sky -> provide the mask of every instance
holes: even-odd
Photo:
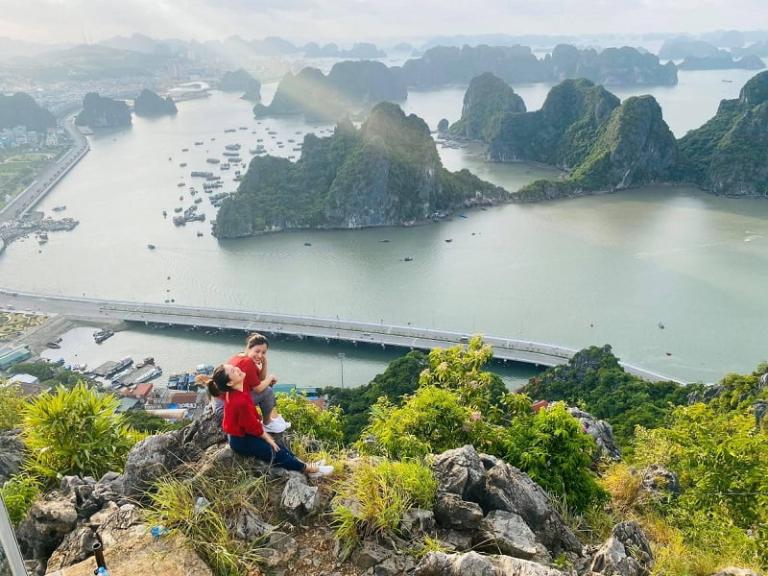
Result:
[[[756,30],[768,28],[768,2],[764,0],[325,0],[0,0],[0,36],[43,43],[73,43],[92,42],[118,35],[141,33],[152,37],[209,40],[235,35],[248,39],[281,36],[293,41],[330,41],[345,42],[388,39],[417,40],[439,35],[468,34],[639,34],[650,32],[697,33],[720,29]]]

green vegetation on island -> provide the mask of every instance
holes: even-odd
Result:
[[[302,69],[298,74],[288,73],[283,77],[269,106],[259,104],[254,107],[254,114],[258,117],[303,114],[308,121],[336,121],[349,114],[369,109],[376,104],[383,101],[399,102],[406,99],[407,93],[405,86],[396,74],[384,64],[376,61],[344,61],[334,65],[327,76],[317,69],[309,67]]]
[[[79,126],[87,126],[93,129],[102,128],[109,128],[127,126],[131,126],[131,114],[128,105],[123,101],[102,97],[96,93],[91,92],[85,95],[83,102],[83,110],[76,116],[75,123]]]
[[[25,126],[28,131],[35,131],[41,133],[45,133],[47,129],[56,127],[56,121],[53,115],[47,110],[39,106],[32,97],[22,92],[7,96],[0,93],[0,129],[13,128],[17,126]]]
[[[243,92],[242,99],[257,102],[261,101],[261,83],[243,68],[233,71],[228,71],[224,73],[219,83],[219,88],[223,91],[238,91]]]
[[[768,71],[755,75],[742,88],[738,99],[722,100],[715,116],[701,127],[686,134],[679,142],[681,160],[676,173],[678,181],[693,183],[716,194],[732,196],[768,196]]]
[[[359,130],[348,121],[340,122],[331,137],[319,138],[311,133],[305,136],[301,158],[296,162],[270,156],[253,158],[236,194],[226,199],[218,212],[213,234],[220,238],[235,238],[273,231],[306,228],[355,228],[413,223],[426,220],[437,213],[448,212],[460,207],[488,204],[509,199],[509,194],[503,189],[483,181],[466,170],[453,173],[444,168],[426,122],[414,115],[406,116],[397,104],[381,103],[375,106]]]
[[[486,73],[472,79],[464,97],[461,119],[449,127],[449,134],[453,137],[487,141],[498,132],[500,122],[505,115],[526,112],[526,107],[521,97],[515,93],[513,89],[491,73]]]
[[[162,98],[152,90],[144,89],[134,101],[134,111],[138,116],[143,116],[175,115],[178,111],[176,105],[171,97]]]

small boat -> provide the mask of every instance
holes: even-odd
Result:
[[[181,167],[186,167],[187,165],[187,163],[185,162],[183,162],[178,165]]]
[[[185,183],[183,182],[179,182],[178,184],[177,182],[177,187],[184,187],[185,185]]]
[[[444,242],[449,243],[450,243],[454,240],[451,238],[447,239],[445,239]]]
[[[311,246],[313,245],[309,242],[305,242],[304,245],[305,246]]]
[[[176,207],[175,209],[174,207],[174,212],[177,213],[178,213],[182,212],[183,208],[184,207]]]
[[[201,203],[202,202],[202,198],[200,197],[196,198],[195,197],[194,203],[197,204]]]
[[[207,158],[206,161],[207,163],[212,164],[219,164],[220,162],[220,160],[216,158]]]
[[[388,239],[383,239],[378,242],[382,243],[388,243],[391,241]]]
[[[402,260],[405,262],[409,262],[413,261],[413,258],[411,257],[406,257]]]
[[[664,328],[665,330],[665,325],[661,322],[658,323],[658,328],[663,330]]]
[[[205,143],[201,141],[198,141],[194,142],[195,147],[196,146],[200,146],[204,144]]]
[[[182,150],[180,151],[184,152],[188,152],[189,150],[189,148],[182,148]]]
[[[60,345],[56,342],[52,341],[46,343],[46,346],[51,349],[60,349]]]
[[[55,206],[52,210],[55,212],[60,212],[65,210],[66,209],[66,205],[62,205],[58,206]]]
[[[461,213],[458,216],[461,218],[465,218],[465,219],[469,217],[465,214]]]
[[[164,218],[167,218],[167,212],[168,211],[164,210],[162,212]]]
[[[198,231],[197,233],[197,237],[202,237],[204,236],[203,232]]]
[[[155,245],[150,243],[151,244],[147,244],[147,248],[151,250],[157,249]]]
[[[169,157],[168,160],[171,161],[172,161],[172,157]]]

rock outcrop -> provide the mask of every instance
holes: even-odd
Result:
[[[415,568],[414,576],[502,576],[506,575],[523,576],[563,576],[563,573],[558,570],[526,560],[504,556],[481,555],[476,552],[470,552],[463,554],[450,554],[439,552],[429,552]]]
[[[594,557],[590,568],[591,572],[611,576],[617,575],[624,576],[648,576],[653,565],[653,555],[647,538],[638,525],[633,522],[622,522],[613,528],[611,537],[603,544]]]
[[[77,526],[78,516],[73,496],[65,496],[58,492],[53,492],[33,504],[26,516],[20,523],[16,531],[18,542],[24,557],[35,561],[44,568],[51,554]]]
[[[452,137],[489,142],[499,130],[501,120],[505,115],[526,112],[526,107],[521,97],[515,93],[513,89],[502,80],[489,72],[473,78],[464,96],[461,119],[452,125],[449,130]]]
[[[508,193],[500,188],[480,180],[465,170],[453,174],[444,168],[426,122],[414,115],[406,116],[396,104],[381,103],[374,108],[361,128],[357,130],[349,121],[340,123],[331,137],[319,138],[310,134],[305,136],[301,159],[295,163],[285,159],[268,156],[253,158],[237,193],[224,201],[217,216],[214,233],[218,238],[231,238],[290,229],[317,228],[356,228],[411,223],[425,220],[437,212],[446,212],[461,207],[494,203],[508,199]]]
[[[134,112],[140,116],[150,116],[173,115],[178,112],[177,108],[172,98],[169,97],[163,98],[151,90],[144,89],[134,101]]]
[[[621,454],[614,437],[612,428],[610,424],[604,420],[597,419],[590,414],[576,407],[569,407],[567,411],[580,422],[585,432],[591,435],[595,440],[597,448],[595,455],[595,460],[600,460],[604,459],[608,460],[617,461],[621,459]]]
[[[228,71],[224,73],[219,83],[219,88],[223,91],[238,91],[243,92],[242,99],[257,102],[262,98],[260,92],[261,88],[261,83],[248,72],[241,68],[234,71]]]
[[[122,127],[131,125],[131,114],[127,104],[123,101],[100,96],[99,94],[91,92],[85,95],[83,102],[83,110],[76,116],[75,123],[79,126],[87,126],[93,129]]]
[[[56,118],[47,110],[39,106],[35,100],[29,95],[25,93],[20,92],[12,95],[8,95],[0,94],[0,129],[12,128],[18,126],[24,126],[29,130],[33,130],[39,132],[44,132],[48,129],[56,126]]]
[[[19,472],[25,456],[25,446],[21,439],[19,430],[12,430],[0,432],[0,486],[12,476]]]

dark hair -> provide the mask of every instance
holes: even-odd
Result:
[[[268,347],[269,343],[267,337],[261,334],[257,333],[252,333],[247,337],[246,342],[246,348],[249,349],[262,344]]]
[[[207,387],[208,391],[213,397],[217,397],[234,389],[229,386],[230,379],[225,370],[223,365],[219,365],[214,370],[211,376],[209,377],[203,374],[197,375],[195,379],[198,385],[202,385]]]

